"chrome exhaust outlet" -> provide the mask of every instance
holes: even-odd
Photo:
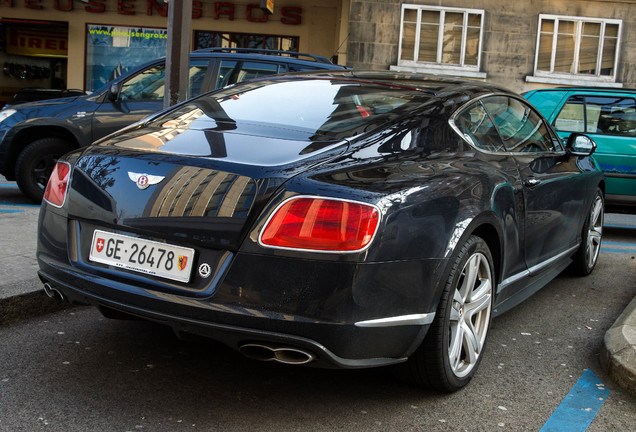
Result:
[[[309,363],[315,359],[315,355],[312,353],[298,348],[282,347],[272,347],[260,344],[251,343],[240,346],[239,350],[242,354],[249,358],[262,361],[274,361],[280,363],[291,365],[300,365]]]
[[[45,282],[44,285],[44,291],[45,293],[48,297],[53,299],[60,303],[65,301],[65,299],[62,293],[58,290],[51,284],[49,282]]]

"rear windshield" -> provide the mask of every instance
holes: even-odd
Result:
[[[156,119],[153,123],[158,126],[177,126],[187,119],[187,127],[196,129],[221,128],[240,128],[241,123],[260,124],[298,130],[311,135],[317,134],[341,138],[372,130],[390,120],[403,116],[430,99],[430,94],[411,88],[388,84],[379,84],[353,80],[324,78],[307,80],[288,80],[284,81],[270,80],[233,86],[195,99],[178,109]]]

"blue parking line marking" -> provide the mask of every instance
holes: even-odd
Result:
[[[604,245],[608,245],[625,246],[636,246],[636,244],[632,243],[625,243],[611,242],[603,241],[602,244]]]
[[[34,204],[26,204],[12,203],[0,202],[0,206],[8,206],[27,207],[40,207],[40,205]]]
[[[601,247],[601,252],[623,253],[636,253],[636,249],[623,249],[605,248]]]
[[[603,225],[603,227],[616,228],[617,228],[636,229],[636,226],[620,225]]]
[[[0,183],[0,187],[5,187],[16,188],[19,187],[15,184],[12,184]]]
[[[582,432],[586,431],[610,393],[610,392],[591,370],[586,369],[582,375],[551,416],[538,432]]]
[[[17,213],[24,212],[24,210],[8,210],[0,209],[0,213]]]

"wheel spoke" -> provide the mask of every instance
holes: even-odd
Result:
[[[451,342],[450,340],[449,355],[449,362],[451,367],[456,374],[457,370],[461,362],[461,358],[463,337],[463,330],[461,324],[457,324],[455,325],[451,325],[450,334]]]
[[[473,255],[467,262],[464,268],[465,270],[465,274],[461,289],[462,295],[464,302],[471,294],[476,282],[479,275],[480,258],[479,255]]]
[[[603,205],[601,197],[597,197],[593,205],[590,213],[589,228],[587,238],[585,253],[585,260],[588,268],[594,267],[600,250],[602,235],[603,211]]]
[[[472,317],[483,311],[488,309],[490,307],[491,299],[490,289],[486,290],[482,290],[483,294],[474,298],[471,302],[465,305],[465,313],[467,316],[467,320]],[[486,285],[490,286],[490,281],[482,283]]]
[[[595,202],[593,206],[591,215],[590,220],[590,225],[593,227],[600,226],[601,224],[601,217],[603,210],[602,201],[599,197]]]
[[[450,322],[453,323],[458,323],[460,319],[460,313],[458,309],[457,309],[454,304],[452,308],[451,306],[450,317]]]
[[[470,365],[474,365],[481,350],[481,343],[480,338],[471,322],[469,321],[465,321],[463,334],[465,344],[464,345],[466,354],[468,355],[468,359],[464,361]]]

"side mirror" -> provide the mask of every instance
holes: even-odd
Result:
[[[112,102],[113,102],[117,101],[119,97],[120,87],[119,83],[112,83],[110,86],[108,93],[108,99]]]
[[[597,148],[595,141],[588,136],[580,133],[572,133],[567,140],[566,149],[571,155],[578,156],[590,156],[594,153]]]

